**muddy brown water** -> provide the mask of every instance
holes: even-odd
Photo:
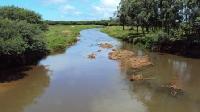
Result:
[[[34,66],[31,70],[23,72],[28,75],[23,79],[6,84],[0,84],[0,112],[200,112],[200,60],[181,57],[167,54],[151,53],[141,50],[129,44],[121,42],[112,38],[96,29],[90,29],[88,30],[81,31],[80,41],[75,45],[66,50],[66,52],[56,55],[49,56],[41,61],[38,66]],[[142,82],[129,82],[126,78],[127,74],[131,74],[132,70],[121,68],[119,62],[108,59],[108,54],[112,49],[103,49],[98,46],[99,43],[105,43],[103,42],[111,43],[114,47],[119,48],[132,50],[139,55],[149,54],[151,60],[155,66],[146,68],[139,72],[138,73],[146,77],[153,77],[153,80]],[[160,89],[160,85],[168,83],[176,78],[178,84],[181,85],[185,92],[184,95],[176,97],[171,96],[169,92]],[[96,53],[96,59],[88,59],[88,54]],[[101,52],[96,52],[101,49]]]

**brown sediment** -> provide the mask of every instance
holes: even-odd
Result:
[[[0,83],[0,93],[5,92],[15,87],[18,83],[18,81],[12,81],[14,82],[9,83],[11,82],[7,83]]]
[[[95,59],[96,58],[96,54],[92,53],[93,54],[89,54],[88,57],[90,59]]]
[[[101,42],[100,47],[106,49],[107,48],[108,49],[113,48],[113,45],[112,45],[108,43],[102,43]]]
[[[109,53],[109,59],[116,60],[121,60],[128,59],[135,56],[136,55],[132,52],[127,50],[117,50],[119,51],[115,50],[114,51]]]
[[[129,75],[129,80],[132,81],[136,81],[149,80],[153,80],[155,78],[146,78],[142,76],[144,75],[131,75],[130,77]]]
[[[143,75],[131,75],[129,78],[130,81],[135,81],[144,80],[144,79]]]
[[[163,88],[169,90],[170,94],[173,96],[175,96],[180,95],[184,93],[184,90],[182,86],[179,82],[178,79],[176,79],[172,80],[170,83],[160,86]]]
[[[113,51],[109,53],[109,58],[113,60],[119,60],[121,63],[122,67],[129,67],[134,69],[138,69],[146,66],[152,65],[152,63],[150,61],[148,56],[136,56],[134,52],[126,50],[120,50],[116,51],[118,50],[114,51],[116,50]]]
[[[112,51],[118,51],[116,49],[112,49]]]
[[[149,61],[149,57],[147,56],[144,56],[140,57],[133,57],[126,61],[129,61],[131,65],[132,68],[136,69],[151,65],[153,64]]]

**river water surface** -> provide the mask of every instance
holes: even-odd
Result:
[[[138,49],[126,43],[123,43],[101,32],[97,29],[81,30],[80,37],[80,41],[73,46],[67,49],[65,53],[49,56],[40,62],[38,66],[34,66],[29,71],[23,72],[28,75],[23,79],[7,84],[0,84],[0,112],[200,112],[200,60],[180,57],[172,55],[146,52]],[[147,82],[137,83],[132,83],[127,80],[126,74],[130,74],[130,70],[121,68],[119,62],[108,59],[108,54],[112,49],[101,49],[98,43],[111,43],[116,48],[128,49],[134,51],[139,55],[149,54],[151,60],[154,64],[154,66],[146,68],[139,73],[145,75],[143,76],[153,77],[154,79]],[[168,92],[157,89],[163,84],[167,83],[175,79],[177,80],[178,84],[182,86],[185,92],[184,95],[177,97],[173,97]],[[95,52],[97,55],[96,59],[88,59],[88,55]],[[102,52],[97,52],[100,48]]]

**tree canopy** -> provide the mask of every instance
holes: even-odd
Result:
[[[185,32],[187,34],[196,33],[198,32],[192,32],[193,27],[197,21],[198,22],[199,22],[200,14],[200,1],[198,0],[121,0],[121,1],[118,8],[118,17],[122,25],[127,25],[131,23],[135,23],[133,25],[142,27],[143,30],[145,27],[148,32],[151,27],[153,31],[157,28],[155,27],[161,27],[165,32],[169,33],[175,29],[177,29],[182,28]]]
[[[0,7],[0,59],[1,63],[0,65],[0,69],[2,68],[16,66],[30,64],[37,62],[37,61],[47,54],[48,50],[46,46],[46,44],[43,38],[43,27],[40,27],[44,24],[40,15],[32,11],[27,10],[25,9],[12,6],[7,6],[9,7]]]
[[[33,11],[27,10],[23,8],[19,8],[14,6],[7,6],[3,7],[0,7],[0,18],[6,18],[11,20],[18,21],[24,20],[28,22],[26,23],[37,24],[41,24],[42,22],[42,20],[41,15],[38,14]]]

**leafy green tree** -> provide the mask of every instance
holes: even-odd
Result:
[[[35,24],[41,24],[42,22],[42,20],[41,15],[38,14],[33,11],[27,10],[23,8],[19,8],[14,6],[6,6],[4,7],[0,7],[0,18],[6,18],[12,20],[16,20],[14,21],[20,20],[18,21],[24,20],[28,22],[28,23]]]
[[[0,61],[1,61],[0,65],[0,69],[1,69],[23,65],[31,64],[35,63],[42,58],[47,55],[48,51],[46,44],[43,38],[43,29],[41,28],[41,24],[43,24],[40,16],[35,13],[31,11],[20,8],[15,7],[11,6],[13,7],[6,7],[0,8],[0,14],[4,14],[0,16]]]

